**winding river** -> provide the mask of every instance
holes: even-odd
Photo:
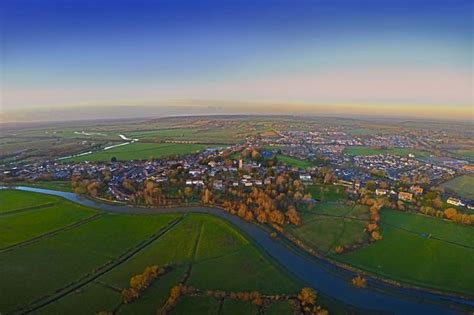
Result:
[[[15,189],[59,196],[78,204],[103,210],[109,212],[133,214],[152,213],[180,213],[187,212],[208,213],[228,221],[254,241],[258,247],[264,251],[285,269],[308,285],[325,295],[357,308],[391,314],[456,314],[465,312],[469,309],[474,310],[474,300],[434,293],[419,289],[402,288],[384,283],[374,278],[368,278],[368,287],[363,289],[354,288],[348,281],[354,274],[323,259],[307,255],[299,249],[286,245],[279,240],[271,238],[267,231],[255,224],[249,223],[233,215],[219,209],[197,206],[160,209],[146,208],[139,208],[130,206],[101,203],[72,193],[29,187],[19,186]]]

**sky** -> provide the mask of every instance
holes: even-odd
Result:
[[[271,113],[286,112],[292,107],[297,115],[299,110],[358,112],[395,113],[418,116],[426,115],[459,118],[473,117],[473,2],[469,0],[359,0],[273,0],[168,1],[118,0],[7,0],[0,3],[1,60],[1,111],[38,110],[46,107],[109,106],[172,106],[176,104],[216,104],[236,110],[242,102],[256,104],[244,107],[247,112],[253,109]]]

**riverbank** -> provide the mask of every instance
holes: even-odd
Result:
[[[133,207],[104,204],[70,193],[27,187],[15,187],[17,189],[42,193],[59,196],[76,203],[110,212],[123,213],[148,213],[152,214],[165,213],[183,213],[190,212],[205,213],[217,216],[231,223],[250,237],[262,250],[295,276],[329,297],[343,301],[347,304],[360,308],[380,311],[388,313],[409,314],[415,313],[448,314],[457,313],[469,310],[474,310],[474,301],[462,298],[422,291],[422,290],[404,288],[370,282],[367,288],[363,289],[354,288],[347,280],[347,275],[351,275],[351,271],[345,271],[345,277],[340,271],[338,267],[326,261],[308,255],[296,248],[291,248],[280,240],[272,238],[267,231],[256,225],[246,222],[238,217],[218,209],[199,206],[169,208],[163,209]]]

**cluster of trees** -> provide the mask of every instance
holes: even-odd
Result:
[[[187,285],[179,284],[171,288],[170,293],[164,305],[158,313],[164,315],[170,312],[175,307],[182,296],[205,296],[214,298],[220,300],[227,299],[238,300],[252,303],[258,306],[264,306],[276,301],[289,300],[296,300],[300,309],[302,314],[313,315],[327,315],[328,311],[317,305],[317,294],[313,289],[306,287],[301,289],[297,296],[281,295],[264,296],[258,291],[227,292],[220,290],[209,290],[203,291]]]
[[[158,206],[167,204],[167,198],[160,186],[151,180],[147,180],[144,184],[142,188],[136,188],[134,193],[130,195],[130,202],[138,204],[144,204],[148,206]]]
[[[359,275],[358,276],[351,279],[351,284],[356,287],[359,288],[365,288],[367,286],[367,282],[365,278],[364,278]]]
[[[474,224],[474,215],[467,214],[458,212],[455,208],[449,208],[442,210],[436,210],[429,206],[423,206],[418,210],[423,214],[441,218],[444,218],[460,224],[470,225]]]
[[[135,275],[131,277],[129,283],[130,287],[122,290],[122,299],[124,303],[130,303],[135,300],[139,298],[142,292],[159,276],[166,272],[166,267],[159,267],[156,265],[146,267],[142,273]]]
[[[312,315],[325,315],[329,314],[328,311],[322,308],[316,303],[317,298],[317,294],[313,289],[306,287],[301,289],[301,290],[297,296],[297,298],[300,304],[300,308],[301,308],[303,314]]]
[[[164,315],[165,315],[174,308],[177,304],[181,296],[186,293],[187,289],[187,287],[182,284],[178,284],[178,285],[173,286],[170,291],[170,293],[164,305],[157,314]]]
[[[262,159],[262,157],[260,153],[257,149],[253,148],[247,148],[241,151],[241,157],[244,159],[251,159],[255,161],[258,161]]]
[[[379,212],[384,204],[384,199],[376,199],[365,196],[360,199],[361,204],[369,206],[370,218],[370,222],[366,225],[365,230],[370,236],[371,241],[377,241],[382,239],[379,228],[379,224],[380,218]]]
[[[304,192],[303,187],[299,181],[295,179],[289,186],[287,182],[288,179],[283,176],[278,176],[275,185],[267,185],[265,188],[253,187],[248,191],[230,188],[220,198],[219,202],[225,210],[242,218],[250,222],[256,220],[259,224],[269,223],[280,229],[287,222],[295,225],[299,225],[301,220],[296,209],[296,204],[303,199],[312,197],[309,195],[303,195]],[[211,193],[206,189],[203,193],[203,202],[207,201]]]
[[[312,174],[315,179],[316,182],[327,185],[328,184],[332,184],[337,180],[336,176],[330,167],[321,167],[317,173],[318,174]]]
[[[84,179],[80,177],[76,176],[72,176],[71,179],[71,186],[74,193],[85,195],[83,194],[88,194],[95,197],[99,195],[103,186],[102,182],[99,181],[94,179]]]

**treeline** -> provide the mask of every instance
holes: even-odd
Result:
[[[367,196],[364,196],[358,201],[363,205],[369,206],[370,218],[369,222],[365,228],[365,232],[369,234],[371,242],[377,241],[382,239],[382,235],[381,235],[379,227],[380,215],[379,213],[384,204],[384,199],[377,199],[371,198]]]
[[[169,314],[179,302],[180,298],[184,296],[201,297],[211,297],[222,301],[227,299],[248,302],[253,304],[260,308],[264,308],[276,302],[285,301],[292,303],[296,314],[313,315],[328,315],[329,312],[317,304],[317,293],[313,289],[306,287],[301,290],[296,296],[286,295],[264,295],[258,291],[246,292],[228,292],[220,290],[205,290],[205,291],[189,286],[179,284],[171,288],[170,293],[166,301],[157,314],[164,315]]]
[[[98,180],[94,179],[86,179],[76,176],[72,176],[71,179],[71,186],[74,193],[84,195],[84,194],[88,194],[94,197],[97,197],[100,193],[104,186],[102,182]]]
[[[159,267],[156,265],[146,267],[142,273],[135,275],[131,277],[129,283],[130,287],[123,289],[121,293],[122,297],[122,301],[126,304],[130,303],[139,298],[142,293],[147,289],[156,278],[165,273],[171,268],[167,266]]]

